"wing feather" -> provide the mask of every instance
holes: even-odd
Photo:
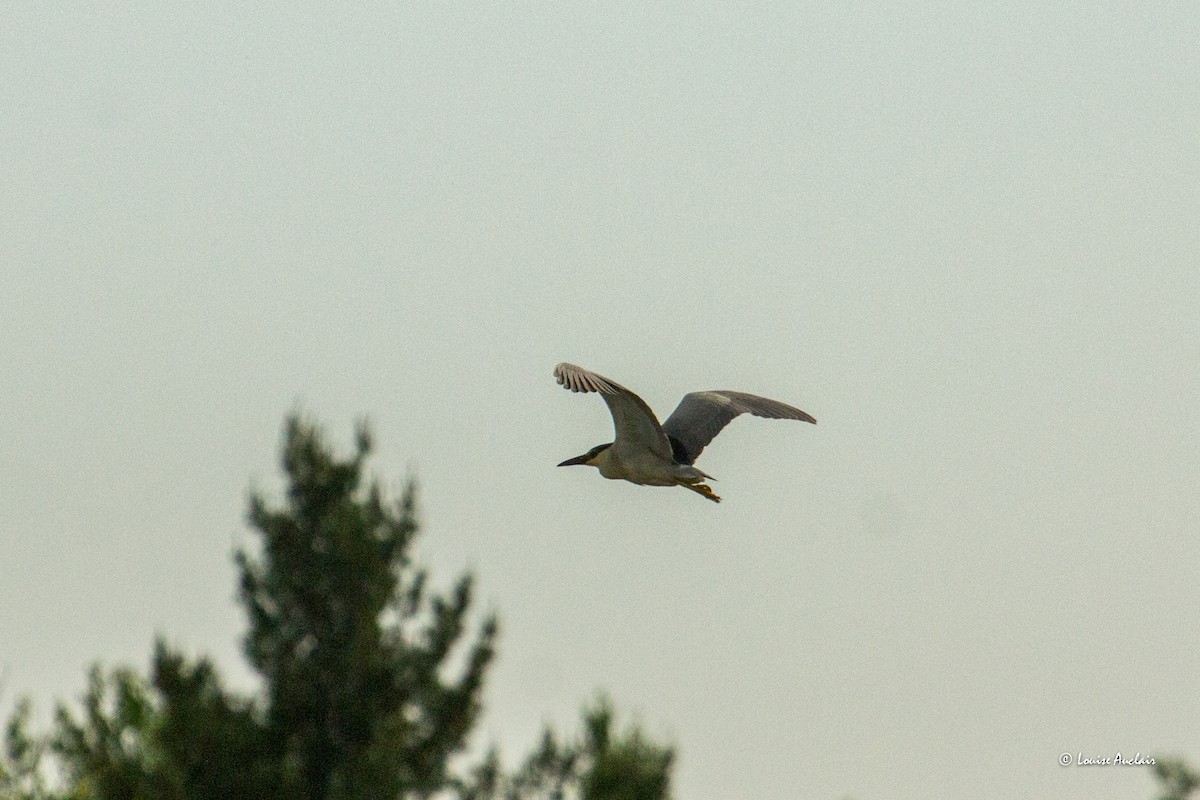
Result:
[[[574,392],[599,393],[607,404],[613,418],[615,435],[614,445],[628,444],[645,447],[664,458],[672,458],[672,449],[667,437],[650,407],[639,397],[630,390],[603,376],[569,363],[559,363],[553,371],[558,384]]]
[[[681,463],[692,464],[704,449],[726,425],[743,413],[771,419],[792,419],[816,424],[816,420],[805,412],[781,402],[746,393],[726,390],[715,390],[689,393],[662,426],[675,448],[676,457]]]

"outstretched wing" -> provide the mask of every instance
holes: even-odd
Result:
[[[741,392],[722,390],[688,393],[662,426],[674,449],[675,458],[682,463],[693,464],[703,450],[727,424],[742,413],[773,419],[793,419],[815,424],[816,420],[805,412],[781,402]]]
[[[569,363],[559,363],[554,370],[554,375],[560,385],[574,392],[595,392],[600,394],[608,406],[614,421],[615,444],[630,444],[647,449],[668,460],[672,457],[672,448],[654,413],[642,399],[626,388],[598,374]]]

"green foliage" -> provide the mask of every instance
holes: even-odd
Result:
[[[146,683],[130,669],[118,669],[107,675],[98,667],[93,667],[89,674],[88,687],[83,698],[83,720],[78,722],[66,707],[59,706],[56,716],[57,724],[52,747],[60,756],[73,789],[69,796],[81,800],[100,799],[113,800],[165,800],[178,795],[164,782],[153,740],[158,713],[149,697]]]
[[[515,774],[507,779],[500,778],[494,753],[490,756],[474,784],[459,789],[461,800],[669,800],[671,772],[674,760],[673,748],[653,743],[636,724],[619,735],[614,729],[614,714],[610,701],[602,697],[583,712],[583,736],[575,741],[561,742],[551,729],[545,730],[540,745]]]
[[[6,777],[0,769],[0,800],[183,800],[187,798],[270,798],[273,777],[257,745],[259,732],[248,702],[235,700],[222,691],[210,662],[202,659],[192,666],[160,642],[156,645],[150,683],[126,668],[107,673],[95,666],[89,673],[88,687],[81,699],[82,716],[79,720],[66,706],[58,706],[54,735],[39,741],[24,732],[29,705],[21,704],[9,724],[9,762],[15,766]],[[64,794],[52,792],[47,785],[41,759],[48,751],[54,754],[69,787]]]
[[[1195,770],[1191,769],[1182,758],[1157,758],[1152,769],[1160,784],[1161,793],[1156,800],[1187,800],[1200,786],[1200,775]]]
[[[624,736],[615,737],[613,731],[613,711],[608,699],[603,699],[586,712],[584,717],[586,737],[582,751],[584,770],[582,776],[582,799],[587,800],[668,800],[670,772],[674,759],[673,749],[655,744],[647,739],[640,729],[634,725]]]
[[[412,566],[409,553],[417,532],[414,487],[407,485],[398,503],[388,504],[378,483],[363,481],[371,437],[360,427],[355,454],[344,460],[333,455],[316,426],[292,416],[284,428],[283,467],[288,483],[285,503],[276,508],[258,493],[250,497],[249,522],[261,537],[261,555],[237,551],[241,599],[250,620],[245,652],[265,685],[262,697],[241,699],[224,688],[208,659],[190,660],[160,640],[156,643],[149,682],[129,670],[92,671],[79,718],[60,707],[53,744],[69,783],[71,800],[251,800],[344,800],[368,798],[427,797],[450,784],[449,760],[462,750],[479,713],[483,680],[494,653],[498,624],[488,615],[473,637],[467,635],[473,578],[464,574],[446,595],[429,591],[427,573]],[[32,791],[39,752],[24,734],[25,710],[10,725],[11,767],[3,779]],[[458,671],[447,667],[462,655]]]
[[[462,749],[480,710],[479,696],[487,667],[493,656],[498,621],[489,616],[466,653],[465,666],[455,679],[445,680],[442,667],[463,640],[472,594],[472,576],[462,576],[448,597],[427,592],[427,573],[410,565],[408,551],[417,531],[414,487],[409,483],[396,507],[385,504],[378,482],[363,489],[363,467],[372,442],[366,428],[359,428],[355,455],[339,461],[330,454],[317,428],[293,416],[287,423],[282,464],[289,481],[286,506],[272,509],[257,493],[250,500],[250,523],[262,535],[263,557],[256,559],[243,550],[237,553],[241,596],[251,621],[245,647],[250,662],[264,677],[266,696],[265,734],[271,756],[282,765],[281,784],[300,798],[397,797],[407,792],[425,796],[446,785],[448,759]]]
[[[215,668],[206,658],[192,663],[159,640],[156,644],[152,662],[152,682],[160,704],[153,748],[161,755],[160,762],[178,796],[184,798],[220,798],[252,800],[279,796],[274,765],[267,756],[266,738],[252,701],[235,697],[222,689]]]
[[[43,770],[43,759],[49,745],[47,738],[33,736],[28,731],[28,724],[32,709],[30,701],[23,697],[17,704],[5,729],[3,754],[0,758],[0,800],[60,800],[61,796],[49,790]]]
[[[488,615],[471,634],[472,575],[463,575],[445,594],[430,590],[427,572],[413,565],[409,554],[417,533],[414,486],[407,484],[397,502],[388,504],[378,483],[363,479],[372,440],[364,426],[359,429],[354,454],[341,460],[330,451],[318,427],[295,416],[286,421],[282,462],[288,489],[279,506],[255,492],[249,499],[249,520],[262,547],[236,552],[240,599],[249,619],[244,652],[262,678],[263,692],[244,698],[223,687],[217,670],[207,658],[190,659],[160,639],[155,644],[148,679],[129,669],[92,669],[78,712],[59,706],[53,735],[38,737],[28,734],[29,703],[19,703],[8,725],[0,768],[0,800],[392,800],[457,793],[462,800],[668,800],[673,750],[651,743],[637,727],[615,734],[611,706],[603,699],[585,712],[583,737],[563,745],[551,731],[517,774],[505,777],[493,752],[461,778],[448,765],[462,751],[480,712],[480,693],[495,650],[498,620]],[[55,760],[66,786],[57,794],[45,778],[44,757]]]

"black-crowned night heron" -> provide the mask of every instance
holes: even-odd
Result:
[[[614,421],[615,441],[591,448],[587,453],[563,462],[557,466],[584,465],[597,467],[602,476],[609,479],[622,479],[636,484],[656,486],[682,486],[718,503],[721,499],[702,481],[715,479],[693,466],[697,457],[725,426],[742,413],[773,419],[793,419],[815,424],[816,420],[805,412],[780,402],[741,392],[723,390],[694,392],[686,395],[668,419],[661,425],[648,405],[630,390],[600,375],[569,363],[559,363],[553,371],[558,383],[574,392],[595,392],[600,394],[608,406]]]

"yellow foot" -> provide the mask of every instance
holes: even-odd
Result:
[[[716,503],[721,502],[721,498],[715,494],[711,488],[705,484],[702,483],[698,484],[681,484],[686,488],[695,492]]]

